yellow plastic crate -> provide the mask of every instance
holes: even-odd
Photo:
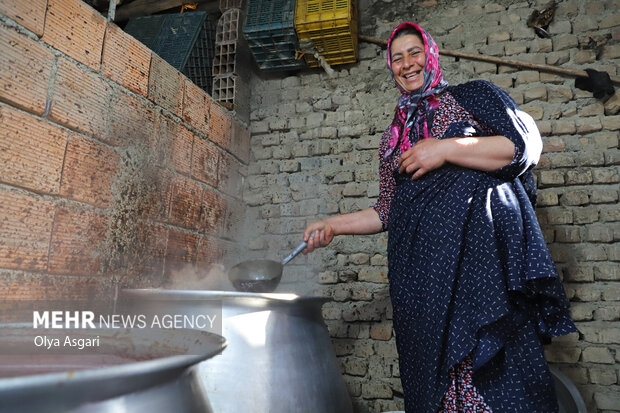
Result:
[[[357,0],[296,0],[295,27],[302,49],[317,49],[320,55],[324,57],[327,63],[331,65],[350,63],[357,61],[358,53],[358,31]],[[307,63],[310,67],[318,67],[318,62],[309,52],[304,55]]]

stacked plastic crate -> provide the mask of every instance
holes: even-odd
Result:
[[[297,53],[299,46],[294,26],[295,0],[248,0],[247,11],[243,31],[258,67],[262,70],[276,70],[297,69],[305,66],[303,59],[297,59]]]
[[[213,19],[207,15],[197,37],[191,52],[183,68],[182,72],[191,80],[208,93],[212,93],[212,83],[213,79],[212,70],[212,63],[214,56],[215,24]]]
[[[250,93],[249,80],[251,59],[247,44],[242,34],[243,10],[243,0],[220,0],[220,8],[223,13],[217,23],[215,41],[215,55],[213,61],[212,71],[214,76],[212,94],[214,99],[230,109],[234,109],[242,120],[249,120],[249,109]]]
[[[194,12],[190,13],[158,15],[141,17],[130,20],[124,30],[148,47],[204,90],[210,93],[213,80],[211,68],[214,54],[215,32],[215,24],[206,12]]]
[[[305,52],[304,57],[308,66],[315,67],[320,65],[313,55],[315,51],[323,57],[328,64],[333,65],[357,62],[358,54],[358,23],[357,0],[296,0],[295,25],[301,49]]]

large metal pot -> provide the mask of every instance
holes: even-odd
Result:
[[[222,300],[222,335],[226,337],[228,344],[227,350],[222,354],[198,365],[194,368],[205,388],[209,399],[215,412],[222,413],[256,412],[285,413],[303,412],[340,413],[352,412],[352,403],[341,374],[321,312],[321,306],[327,299],[316,297],[300,297],[293,294],[267,294],[232,292],[171,290],[124,290],[121,295],[121,301],[131,302],[139,312],[171,312],[190,315],[201,313],[201,302]]]
[[[189,367],[222,351],[226,341],[221,337],[208,332],[193,330],[159,330],[155,336],[138,329],[120,329],[74,330],[73,334],[85,338],[93,338],[98,335],[101,345],[101,354],[19,354],[19,347],[32,346],[34,336],[31,324],[5,324],[0,327],[0,412],[44,413],[67,412],[102,412],[197,413],[212,412],[208,399],[194,371]],[[56,331],[37,330],[37,334],[52,336]]]
[[[554,381],[554,386],[558,400],[559,406],[559,413],[586,413],[587,409],[584,401],[574,383],[554,366],[550,366],[550,370]]]

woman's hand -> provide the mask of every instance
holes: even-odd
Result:
[[[314,222],[308,225],[304,232],[304,240],[309,244],[303,252],[308,253],[319,247],[324,247],[331,243],[333,239],[336,235],[353,235],[374,234],[382,231],[382,223],[377,212],[372,208],[367,208],[363,210],[345,214],[332,216],[322,220]]]
[[[327,246],[333,239],[335,235],[332,225],[326,220],[322,220],[309,224],[304,233],[304,240],[309,244],[303,252],[305,254],[313,251],[314,249]]]
[[[411,179],[416,179],[422,176],[428,172],[443,166],[446,162],[447,158],[446,147],[445,148],[446,141],[431,138],[427,138],[417,142],[414,146],[402,154],[399,160],[399,172],[404,173],[413,174]]]

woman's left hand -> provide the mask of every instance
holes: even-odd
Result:
[[[414,146],[402,154],[399,160],[399,172],[404,173],[413,174],[411,179],[416,179],[422,176],[428,172],[443,166],[446,162],[447,156],[445,145],[447,141],[432,138],[428,138],[417,142]]]

